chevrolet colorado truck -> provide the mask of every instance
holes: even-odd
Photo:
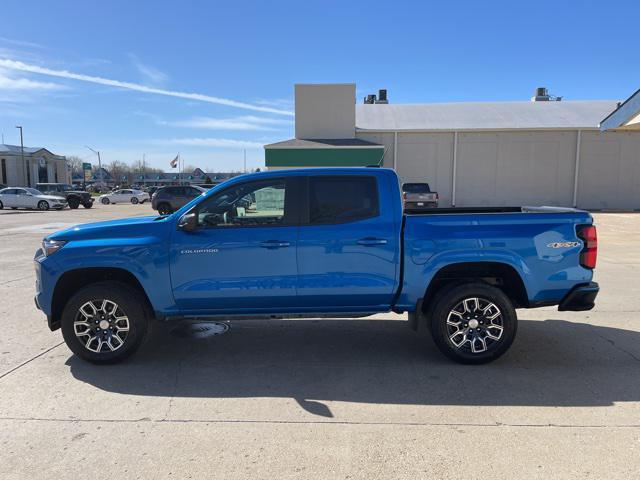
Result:
[[[358,317],[384,312],[407,312],[410,326],[420,333],[430,333],[437,347],[450,358],[461,363],[482,364],[500,357],[511,346],[517,331],[516,309],[558,305],[560,310],[590,310],[600,287],[592,281],[597,252],[596,230],[589,213],[575,209],[547,207],[465,208],[403,211],[398,178],[393,170],[374,168],[335,168],[263,172],[235,177],[197,197],[171,215],[132,218],[81,225],[46,236],[36,255],[36,306],[46,314],[50,330],[60,329],[71,352],[92,363],[112,363],[126,358],[140,346],[152,321],[209,317],[242,318]]]

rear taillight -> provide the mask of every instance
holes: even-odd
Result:
[[[591,225],[578,227],[577,235],[584,241],[584,246],[580,254],[580,263],[584,268],[595,269],[597,258],[597,247],[598,247],[596,226]]]
[[[435,196],[436,200],[439,200],[439,194],[436,192]]]
[[[407,197],[407,193],[405,191],[402,195],[402,196],[405,201]]]

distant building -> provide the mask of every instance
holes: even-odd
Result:
[[[295,85],[295,138],[265,146],[265,162],[268,169],[333,166],[381,166],[395,169],[403,182],[426,182],[439,193],[441,206],[538,205],[574,206],[591,209],[640,209],[640,91],[623,103],[611,100],[568,101],[549,95],[545,88],[538,88],[531,101],[422,104],[390,104],[385,89],[377,95],[368,95],[362,104],[356,104],[355,84]]]
[[[54,154],[45,148],[39,147],[24,147],[23,153],[20,146],[0,144],[0,183],[13,186],[27,186],[32,187],[39,183],[70,183],[70,176],[67,166],[66,157]]]

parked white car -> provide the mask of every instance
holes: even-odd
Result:
[[[98,196],[99,202],[105,205],[112,203],[130,203],[134,204],[143,203],[150,200],[150,197],[148,193],[139,190],[131,189],[122,189]]]
[[[10,187],[0,190],[0,209],[9,208],[15,209],[22,208],[43,210],[56,209],[64,209],[67,205],[67,200],[61,197],[44,194],[38,190],[32,188],[20,187]]]

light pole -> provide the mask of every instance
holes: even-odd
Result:
[[[20,130],[21,152],[21,161],[23,168],[23,175],[26,186],[30,187],[31,186],[29,181],[27,181],[27,177],[29,172],[28,167],[25,163],[24,156],[23,133],[23,127],[21,126],[16,126],[16,128]]]
[[[100,187],[102,188],[104,182],[103,181],[102,171],[101,166],[101,161],[100,152],[95,150],[94,149],[86,145],[84,146],[97,155],[98,159],[99,167],[99,175]]]

